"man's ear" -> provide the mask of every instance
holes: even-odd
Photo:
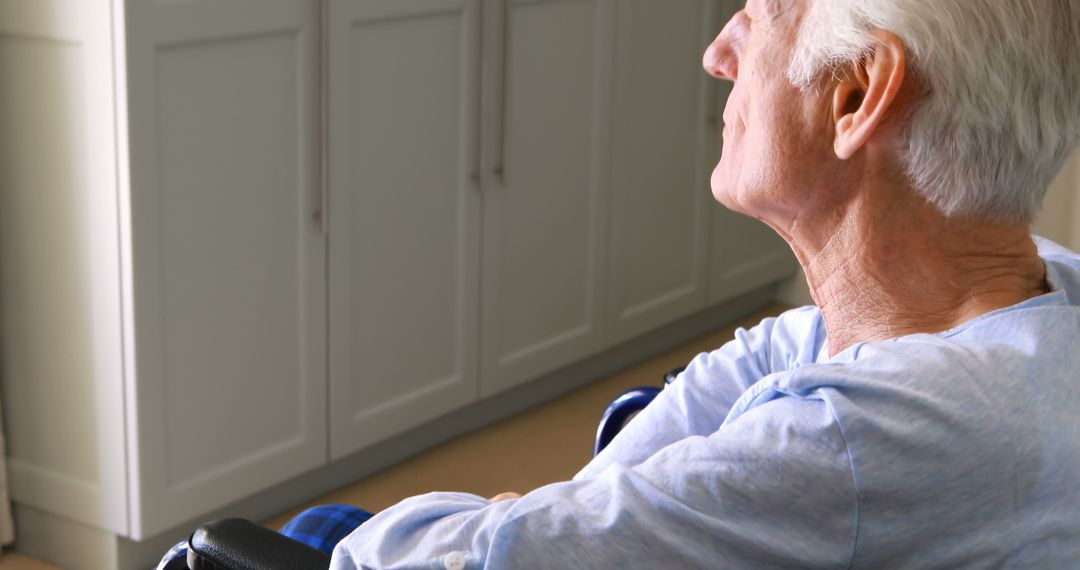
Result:
[[[877,30],[872,33],[878,41],[873,51],[853,66],[849,73],[839,79],[834,89],[832,116],[835,126],[834,151],[840,159],[846,160],[864,146],[885,119],[899,92],[905,76],[906,56],[903,42],[892,32]]]

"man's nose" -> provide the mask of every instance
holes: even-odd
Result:
[[[740,13],[735,16],[725,27],[712,43],[707,48],[703,57],[703,66],[706,72],[715,77],[733,81],[737,79],[738,71],[738,59],[736,45],[740,37],[738,29]]]

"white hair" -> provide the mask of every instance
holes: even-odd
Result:
[[[908,79],[918,81],[925,95],[908,118],[900,158],[915,189],[947,216],[972,217],[1008,223],[1029,223],[1039,208],[1046,190],[1080,138],[1080,0],[809,0],[788,73],[791,82],[808,90],[826,74],[834,73],[872,53],[877,43],[871,32],[876,28],[891,31],[905,43],[908,63]]]

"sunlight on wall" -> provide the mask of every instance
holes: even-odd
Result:
[[[1058,242],[1074,250],[1080,250],[1080,151],[1077,151],[1049,190],[1043,205],[1043,210],[1033,226],[1033,232]]]

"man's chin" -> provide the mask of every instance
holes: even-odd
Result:
[[[734,211],[741,212],[738,202],[738,176],[734,175],[729,161],[725,160],[726,156],[722,156],[720,160],[712,171],[710,179],[711,192],[715,200],[727,208]]]
[[[730,184],[724,185],[718,185],[714,183],[712,188],[712,192],[714,199],[730,211],[757,219],[761,219],[762,204],[758,203],[752,196],[742,195],[741,198],[736,187]]]
[[[714,199],[728,209],[740,213],[744,213],[736,197],[736,189],[733,184],[727,183],[725,179],[714,174],[711,184],[711,188]]]

